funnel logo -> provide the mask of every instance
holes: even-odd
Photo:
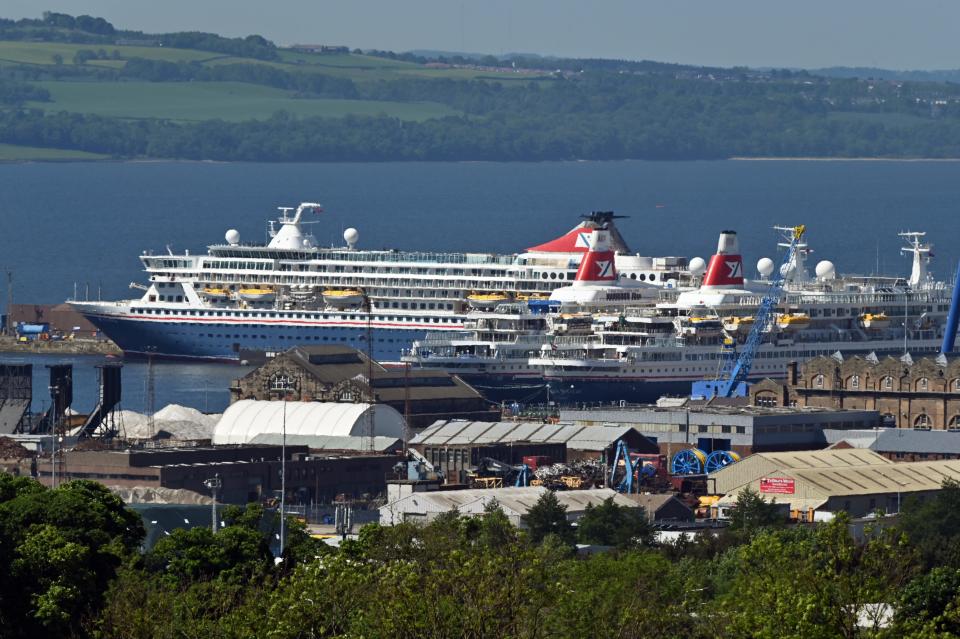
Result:
[[[733,279],[742,278],[742,262],[738,260],[731,260],[729,261],[725,261],[725,266],[729,269],[728,278]]]
[[[599,259],[596,263],[598,271],[597,279],[607,279],[612,277],[612,262],[608,260],[606,261],[599,261]]]
[[[579,248],[583,248],[590,249],[589,239],[591,234],[590,232],[580,232],[577,236],[575,247]]]

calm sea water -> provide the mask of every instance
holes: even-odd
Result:
[[[936,245],[935,274],[950,278],[960,257],[960,163],[920,162],[878,162],[729,161],[723,162],[588,162],[521,164],[476,163],[318,164],[116,163],[0,164],[0,268],[13,267],[15,302],[57,303],[77,292],[106,299],[131,296],[128,283],[144,281],[137,256],[142,250],[203,252],[207,244],[222,240],[225,230],[236,227],[244,240],[262,240],[276,206],[317,200],[326,206],[312,230],[322,242],[342,245],[342,231],[351,225],[360,231],[360,247],[514,252],[552,238],[573,227],[579,214],[594,210],[614,210],[629,217],[618,224],[633,250],[647,255],[710,256],[720,229],[737,229],[747,265],[776,254],[774,225],[807,224],[814,260],[831,259],[840,272],[908,274],[909,259],[899,254],[898,230],[925,230]],[[237,367],[159,364],[157,408],[171,401],[216,411],[227,403],[226,381],[238,374]],[[124,407],[140,409],[135,389],[143,383],[138,364],[129,364]]]

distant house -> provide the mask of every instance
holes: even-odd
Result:
[[[306,53],[329,54],[345,54],[350,52],[348,46],[313,44],[294,44],[288,48],[297,52]]]

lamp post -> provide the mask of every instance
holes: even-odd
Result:
[[[286,424],[286,413],[287,391],[285,387],[283,396],[282,413],[282,428],[281,451],[281,489],[280,512],[280,556],[282,560],[285,544],[285,461],[286,457],[285,450]]]
[[[212,493],[212,506],[211,529],[213,534],[217,534],[217,516],[216,512],[217,498],[217,491],[222,487],[222,482],[219,474],[217,473],[214,477],[206,480],[204,480],[204,484]]]
[[[51,411],[54,418],[50,426],[51,430],[51,488],[57,488],[56,463],[57,441],[57,425],[56,423],[57,409],[59,405],[59,386],[53,385],[49,387],[52,398]]]

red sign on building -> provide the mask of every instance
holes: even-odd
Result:
[[[770,494],[794,494],[795,490],[795,480],[791,478],[775,477],[769,477],[760,479],[760,492]]]

